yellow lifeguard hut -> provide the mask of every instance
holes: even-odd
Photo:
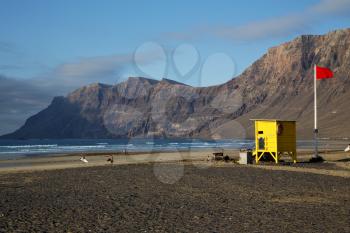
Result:
[[[255,123],[255,151],[252,153],[255,157],[257,164],[261,158],[267,156],[271,156],[277,164],[279,159],[282,154],[288,154],[292,159],[295,164],[297,159],[296,148],[296,121],[288,121],[273,119],[252,119]]]

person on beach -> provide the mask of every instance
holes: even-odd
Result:
[[[107,158],[107,162],[110,162],[112,165],[114,161],[113,155],[110,155],[108,159]]]
[[[348,152],[350,151],[350,144],[348,144],[348,145],[345,149],[345,150],[343,151]]]
[[[80,161],[85,162],[83,163],[88,163],[88,161],[85,157],[85,155],[82,155],[80,159]]]

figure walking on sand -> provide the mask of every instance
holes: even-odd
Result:
[[[88,161],[85,157],[85,155],[82,155],[80,159],[80,161],[85,162],[83,163],[88,163]]]
[[[109,161],[112,165],[114,162],[113,154],[112,156],[111,154],[107,160],[108,163]]]

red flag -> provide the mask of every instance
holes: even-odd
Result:
[[[328,68],[316,66],[315,73],[316,71],[316,79],[321,79],[332,78],[333,76],[333,72]]]

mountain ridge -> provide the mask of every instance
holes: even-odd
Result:
[[[350,64],[350,28],[331,32],[325,35],[306,35],[300,36],[291,41],[271,48],[241,74],[223,84],[209,87],[193,87],[168,79],[156,80],[139,77],[130,77],[125,81],[115,85],[99,84],[91,84],[78,89],[70,93],[65,97],[56,97],[48,107],[34,116],[30,117],[20,129],[11,134],[5,135],[1,138],[115,138],[146,137],[163,137],[248,138],[252,137],[252,125],[249,118],[277,118],[297,120],[299,138],[312,138],[313,108],[313,84],[312,65],[316,64],[329,67],[334,71],[335,78],[330,80],[322,80],[318,83],[320,92],[318,97],[319,105],[320,136],[336,138],[349,137],[350,127],[345,122],[350,116],[346,107],[349,102],[350,94],[348,90],[350,86],[349,70]]]

